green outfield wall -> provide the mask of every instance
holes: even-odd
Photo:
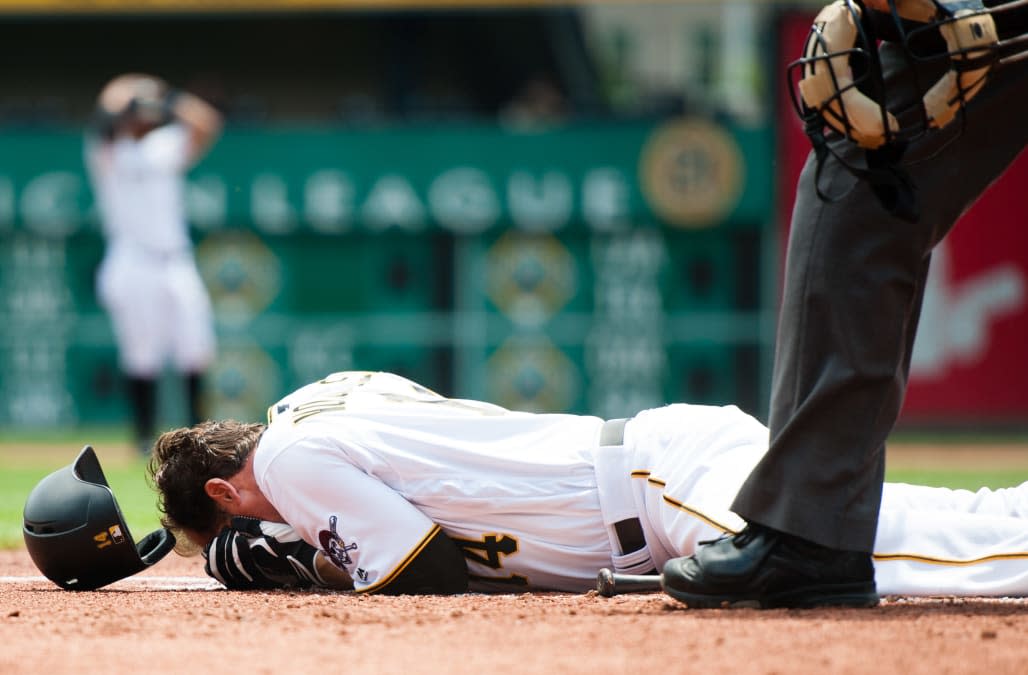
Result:
[[[410,376],[449,395],[484,398],[516,408],[590,412],[611,417],[672,400],[739,404],[760,416],[764,412],[777,273],[770,130],[732,127],[697,118],[610,124],[583,124],[547,130],[511,130],[492,125],[356,129],[228,130],[207,159],[190,174],[189,210],[200,268],[212,294],[218,319],[219,358],[205,385],[213,416],[260,418],[267,403],[293,387],[337,369],[387,369]],[[95,302],[93,279],[103,245],[82,160],[82,139],[76,131],[0,130],[0,426],[25,427],[120,422],[125,414],[110,326]],[[164,398],[167,422],[178,422],[174,398]]]

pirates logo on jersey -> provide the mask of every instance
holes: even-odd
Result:
[[[340,568],[344,569],[353,562],[349,552],[358,549],[357,543],[346,544],[339,535],[337,531],[338,520],[336,514],[329,517],[329,529],[320,531],[318,536],[322,549],[333,563]]]

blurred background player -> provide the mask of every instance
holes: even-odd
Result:
[[[168,359],[185,378],[189,417],[194,423],[203,419],[200,400],[202,375],[214,357],[216,347],[211,302],[195,264],[185,211],[185,174],[212,146],[222,128],[222,114],[195,95],[172,89],[160,78],[140,74],[125,74],[112,79],[99,94],[95,118],[86,135],[85,156],[106,241],[105,254],[97,275],[98,299],[111,318],[133,417],[135,440],[145,454],[155,433],[158,379]]]

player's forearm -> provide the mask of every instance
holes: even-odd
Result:
[[[175,119],[189,128],[193,141],[194,155],[200,155],[211,145],[221,132],[223,124],[223,119],[221,114],[216,108],[197,96],[187,92],[179,91],[170,100],[169,111]]]

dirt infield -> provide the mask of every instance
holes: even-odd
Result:
[[[0,551],[0,673],[74,673],[96,670],[108,673],[176,673],[241,675],[245,673],[465,673],[477,675],[575,673],[633,675],[641,672],[757,675],[805,673],[1001,674],[1028,673],[1028,599],[887,598],[876,610],[690,610],[659,593],[605,599],[596,595],[539,594],[410,598],[368,597],[342,593],[232,592],[222,590],[205,576],[198,560],[170,556],[145,573],[93,593],[66,593],[41,577],[23,551]],[[1023,444],[940,448],[910,444],[889,455],[893,466],[1028,467],[1028,448]],[[54,448],[56,464],[69,462],[67,448]],[[104,458],[119,461],[116,451]]]
[[[659,593],[603,598],[597,595],[538,594],[444,597],[375,597],[338,593],[276,592],[232,592],[213,589],[195,560],[171,556],[142,574],[97,592],[68,593],[40,578],[24,551],[0,552],[0,673],[66,673],[98,670],[111,673],[467,673],[477,675],[506,672],[518,674],[667,672],[759,674],[818,673],[1019,673],[1028,672],[1028,600],[886,599],[879,608],[867,610],[689,610]]]

